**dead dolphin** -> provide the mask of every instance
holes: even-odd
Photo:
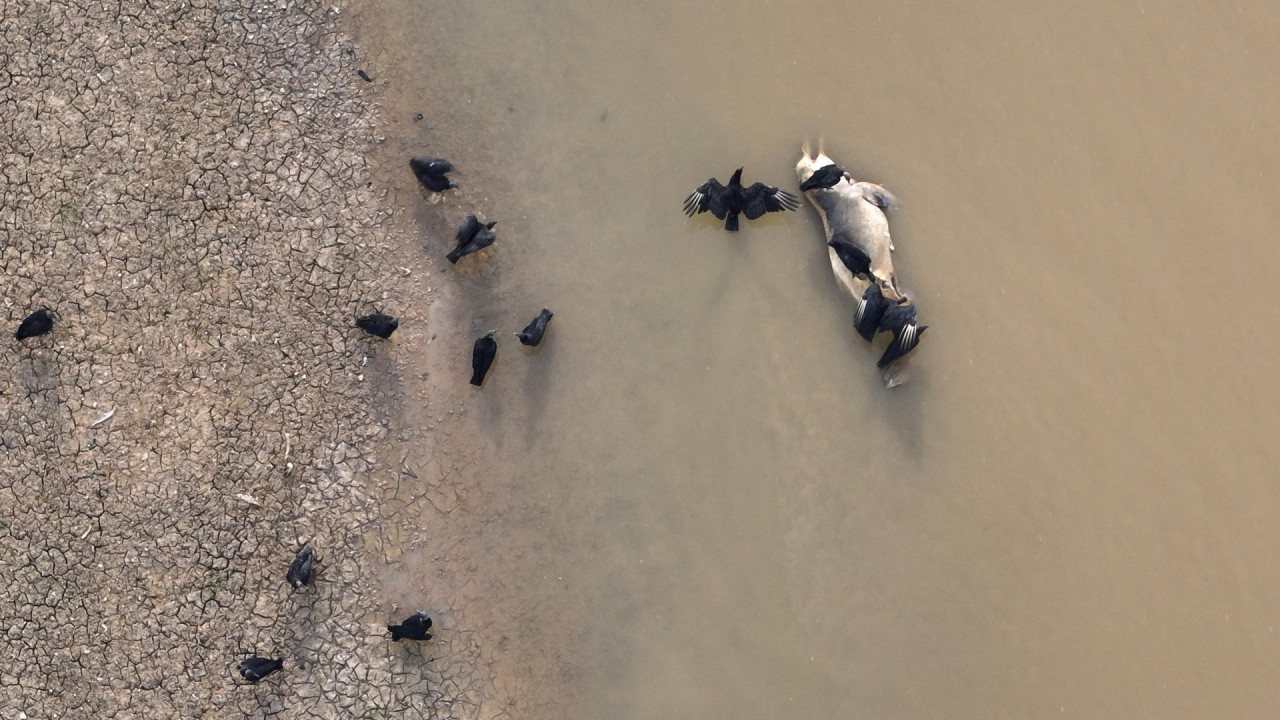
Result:
[[[892,260],[893,243],[888,224],[887,211],[897,206],[893,194],[877,184],[857,181],[820,149],[815,157],[806,145],[795,168],[803,193],[819,214],[824,226],[830,264],[838,285],[859,303],[854,328],[869,342],[880,331],[892,332],[894,337],[878,364],[885,372],[883,378],[887,388],[906,382],[907,374],[903,358],[915,348],[926,327],[917,324],[915,306],[899,287]]]
[[[804,195],[818,212],[824,226],[832,270],[839,285],[854,299],[860,299],[868,281],[859,282],[841,257],[838,248],[854,248],[869,259],[870,276],[890,300],[899,298],[891,254],[893,246],[885,211],[897,204],[893,195],[883,187],[869,182],[857,182],[820,151],[816,156],[811,156],[806,146],[796,168],[798,178],[806,188]],[[808,183],[810,179],[819,173],[829,175],[828,182],[817,184]],[[828,166],[836,167],[839,172],[824,172]]]

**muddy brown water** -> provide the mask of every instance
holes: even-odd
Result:
[[[632,718],[857,717],[861,718],[1274,717],[1280,705],[1280,522],[1278,346],[1280,250],[1276,250],[1280,4],[1066,3],[597,2],[398,1],[356,4],[357,35],[386,94],[390,149],[442,153],[457,163],[465,192],[414,212],[415,243],[442,257],[454,222],[473,209],[500,220],[497,248],[430,278],[443,297],[431,313],[435,340],[410,362],[405,423],[444,428],[411,450],[449,479],[407,568],[436,596],[467,607],[444,624],[492,636],[498,702],[478,714]],[[680,214],[681,198],[704,179],[746,165],[745,177],[792,189],[800,142],[819,139],[849,171],[896,191],[903,207],[891,217],[898,271],[929,326],[906,386],[884,391],[870,349],[851,331],[852,304],[836,291],[813,210],[747,223],[737,236]],[[466,388],[470,339],[499,327],[500,356],[483,391]],[[546,305],[557,313],[541,350],[523,350],[510,335]],[[422,203],[402,185],[400,202]]]

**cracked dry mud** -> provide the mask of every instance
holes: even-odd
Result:
[[[304,0],[268,3],[226,0],[88,2],[0,0],[0,296],[6,325],[0,350],[0,649],[0,718],[387,717],[464,717],[475,709],[471,648],[386,642],[388,607],[376,575],[385,553],[376,529],[383,502],[373,481],[376,443],[389,432],[363,376],[384,349],[351,325],[355,316],[397,300],[386,282],[390,224],[367,164],[377,122],[330,5]],[[315,586],[293,593],[283,578],[294,552],[309,539],[319,549]],[[52,335],[15,343],[11,331],[27,313],[45,304],[63,318]],[[235,662],[252,653],[285,658],[285,670],[256,686],[243,684]]]

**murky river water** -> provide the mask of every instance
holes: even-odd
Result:
[[[450,479],[409,568],[433,599],[462,608],[444,625],[498,639],[485,654],[503,671],[498,690],[523,715],[594,718],[1266,718],[1280,714],[1280,480],[1278,212],[1280,4],[1244,3],[790,2],[454,2],[395,0],[356,10],[358,37],[386,91],[392,153],[435,152],[455,160],[465,192],[430,207],[407,184],[398,189],[427,253],[443,257],[454,223],[475,209],[500,221],[497,248],[429,279],[443,295],[411,362],[405,422],[451,429],[412,448],[412,457]],[[837,292],[813,210],[746,224],[737,236],[680,214],[681,200],[696,184],[745,164],[746,177],[791,189],[801,140],[819,138],[851,173],[896,191],[903,209],[892,217],[898,271],[931,329],[915,355],[911,383],[885,392],[871,350],[851,331],[852,304]],[[466,387],[471,339],[499,327],[500,356],[481,392]],[[546,305],[557,313],[542,348],[525,351],[511,335]]]

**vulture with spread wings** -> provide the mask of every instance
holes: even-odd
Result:
[[[685,200],[684,211],[689,216],[709,211],[717,218],[725,221],[725,230],[737,232],[739,214],[745,215],[747,219],[754,220],[768,212],[795,211],[801,203],[797,197],[776,187],[768,186],[758,182],[745,188],[740,184],[743,168],[739,167],[733,174],[727,187],[712,178],[692,192]]]

